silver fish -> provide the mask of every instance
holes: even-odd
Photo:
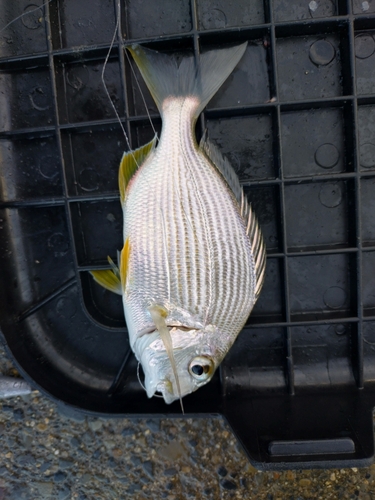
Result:
[[[131,348],[142,366],[145,376],[145,387],[149,398],[159,391],[167,404],[190,393],[209,381],[243,327],[260,293],[265,273],[265,248],[259,227],[232,167],[215,146],[205,137],[198,147],[194,131],[196,120],[203,109],[241,59],[247,44],[234,47],[206,52],[200,56],[200,69],[196,65],[193,56],[184,57],[178,62],[176,56],[164,54],[135,45],[129,49],[159,109],[162,119],[162,130],[159,143],[155,139],[142,148],[124,154],[119,173],[121,201],[124,213],[124,241],[119,270],[111,260],[112,270],[91,272],[102,286],[122,295]]]

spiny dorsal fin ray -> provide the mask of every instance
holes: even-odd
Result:
[[[264,281],[265,274],[266,258],[266,250],[262,234],[256,217],[252,210],[251,205],[248,203],[245,195],[243,195],[244,199],[244,207],[242,215],[247,225],[247,233],[249,237],[254,258],[256,275],[255,298],[257,301]]]
[[[133,151],[126,152],[124,153],[120,164],[119,173],[119,186],[120,190],[121,202],[123,203],[125,199],[126,188],[130,180],[139,167],[141,166],[147,157],[154,148],[156,143],[157,136],[156,134],[152,141],[141,147]]]
[[[121,280],[120,276],[120,272],[118,267],[113,261],[110,256],[107,256],[107,259],[111,267],[111,269],[115,275],[119,280]]]
[[[90,271],[90,273],[93,277],[96,282],[103,287],[108,290],[119,295],[122,295],[122,289],[119,269],[108,255],[107,259],[112,269]]]
[[[241,215],[245,222],[247,234],[250,240],[254,258],[257,281],[255,291],[256,300],[260,293],[264,280],[266,259],[266,255],[264,242],[257,219],[253,212],[245,194],[241,186],[237,175],[227,158],[225,158],[216,146],[208,140],[206,131],[200,142],[199,148],[210,160],[220,172],[231,189],[239,205]]]
[[[121,296],[125,289],[130,253],[130,244],[128,237],[121,252],[117,252],[120,269],[108,255],[107,259],[112,269],[90,271],[91,274],[96,282],[106,289]]]
[[[224,157],[215,144],[209,141],[207,131],[206,131],[201,140],[199,146],[200,150],[206,155],[217,168],[220,172],[224,178],[231,189],[239,204],[241,204],[242,189],[237,175],[233,168],[226,157]]]

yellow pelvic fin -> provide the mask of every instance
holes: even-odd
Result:
[[[130,180],[136,171],[143,163],[149,154],[155,146],[157,137],[156,134],[152,141],[141,147],[135,150],[124,153],[120,164],[119,173],[119,187],[120,191],[121,201],[123,203],[125,199],[125,194],[127,186]]]
[[[111,266],[111,269],[105,270],[100,270],[90,271],[90,273],[93,277],[96,282],[106,289],[112,292],[117,294],[122,295],[122,289],[121,284],[120,273],[118,268],[109,256],[107,258]]]
[[[179,380],[176,364],[174,357],[173,349],[173,345],[171,336],[165,320],[168,314],[167,310],[163,306],[155,305],[148,308],[152,319],[159,333],[165,348],[172,367],[173,372],[175,379],[181,407],[183,415],[184,413],[184,409],[183,405]]]
[[[129,237],[128,237],[125,242],[121,253],[120,264],[120,277],[123,291],[125,290],[127,274],[131,248],[130,245]]]
[[[111,267],[111,269],[115,275],[118,279],[120,281],[121,281],[119,268],[118,267],[113,261],[110,256],[107,256],[107,259]]]

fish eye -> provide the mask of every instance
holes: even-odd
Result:
[[[214,365],[213,361],[209,358],[205,356],[197,356],[190,362],[189,369],[190,374],[197,380],[202,381],[207,380],[213,373],[214,369]]]

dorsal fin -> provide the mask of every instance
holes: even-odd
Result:
[[[152,141],[141,147],[135,150],[124,153],[120,164],[118,180],[119,180],[119,186],[121,198],[121,203],[123,203],[125,199],[125,194],[126,188],[130,180],[139,167],[141,166],[147,157],[154,148],[156,143],[157,136],[155,136]]]
[[[237,175],[233,168],[226,157],[224,157],[216,145],[209,141],[207,131],[206,131],[201,140],[199,146],[200,150],[204,153],[217,168],[220,172],[233,192],[239,204],[241,203],[241,197],[242,189]]]
[[[255,300],[257,300],[260,294],[264,280],[266,264],[266,249],[263,237],[256,217],[243,191],[242,192],[241,214],[246,224],[246,232],[249,237],[254,258],[256,277],[257,277],[255,291]]]
[[[240,212],[246,225],[246,231],[251,243],[255,264],[255,268],[257,279],[255,294],[256,300],[260,293],[264,281],[266,258],[266,252],[263,237],[256,217],[252,210],[236,173],[226,157],[224,157],[217,147],[213,143],[208,140],[206,131],[199,145],[201,150],[210,160],[220,172],[231,189],[240,207]]]

